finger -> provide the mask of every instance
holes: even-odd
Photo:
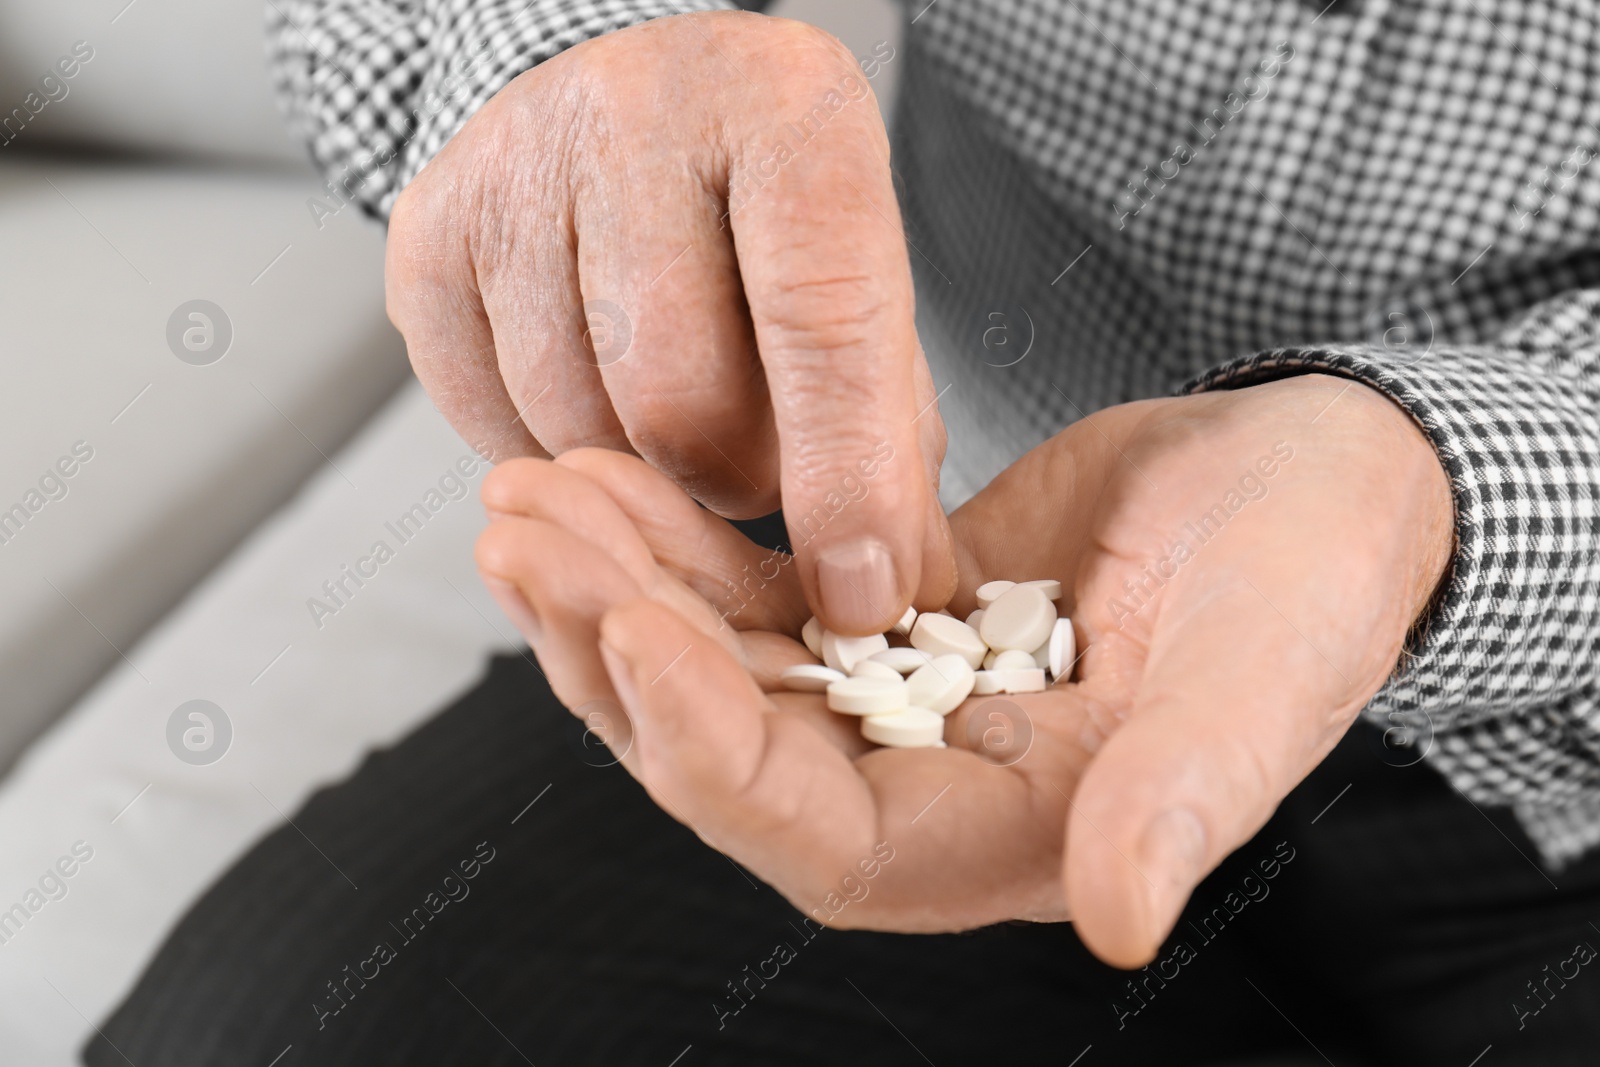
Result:
[[[491,515],[522,515],[547,521],[571,533],[586,545],[602,547],[613,561],[648,595],[679,613],[738,653],[740,646],[738,635],[709,603],[672,574],[660,568],[636,526],[604,489],[579,471],[552,461],[526,459],[500,465],[486,477],[481,495]],[[639,459],[603,449],[587,450],[644,467]]]
[[[605,610],[640,593],[643,587],[623,566],[596,546],[607,543],[554,523],[520,518],[498,520],[479,538],[477,558],[486,583],[538,652],[553,690],[566,706],[579,713],[597,701],[616,702],[615,690],[603,682],[604,670],[597,658],[598,623]],[[781,689],[781,670],[796,663],[816,663],[816,659],[798,642],[781,635],[752,631],[742,636],[718,625],[714,615],[671,576],[663,576],[651,598],[723,646],[766,689]],[[858,719],[828,712],[819,696],[785,692],[775,697],[784,711],[806,722],[837,749],[852,758],[873,747],[860,737]],[[614,737],[622,740],[617,752],[628,764],[632,739],[631,725],[623,715],[621,722],[606,722],[601,735],[610,744]],[[547,461],[521,461],[499,469],[512,471],[551,466]],[[609,719],[616,709],[608,708],[601,715]],[[580,478],[572,471],[562,471],[567,477]]]
[[[635,527],[608,493],[584,474],[549,460],[526,459],[500,464],[485,477],[479,494],[490,517],[517,516],[538,519],[565,527],[591,543],[604,546],[614,561],[642,588],[649,589],[660,573],[654,558]]]
[[[544,453],[523,423],[499,373],[494,334],[477,288],[471,261],[459,236],[468,210],[443,177],[443,156],[427,174],[421,175],[400,195],[391,214],[385,264],[385,291],[389,317],[404,338],[413,368],[446,419],[479,452],[496,461]]]
[[[603,450],[578,450],[560,457],[559,464],[582,472],[607,491],[634,524],[660,566],[709,602],[735,630],[764,630],[796,636],[811,614],[791,556],[756,545],[729,523],[699,506],[668,478],[637,458]]]
[[[720,77],[699,86],[701,101],[685,108],[682,121],[663,121],[661,111],[639,108],[636,98],[607,98],[611,85],[638,85],[639,52],[598,54],[588,57],[589,110],[607,125],[596,144],[626,143],[625,158],[605,159],[577,189],[574,208],[580,283],[585,301],[608,310],[627,337],[613,337],[612,352],[600,352],[600,373],[628,437],[637,452],[717,513],[749,519],[777,510],[779,495],[777,441],[767,388],[745,302],[739,264],[723,216],[723,157],[706,129],[721,127],[720,112],[738,106],[731,102],[737,90]],[[680,48],[652,52],[663,84],[681,77],[688,54],[724,73],[726,62],[697,30],[680,25],[661,30],[681,37]],[[604,66],[616,60],[631,66],[612,75]]]
[[[575,226],[568,207],[559,198],[547,197],[555,209],[533,210],[524,202],[507,203],[504,186],[483,189],[484,215],[495,220],[492,232],[481,236],[472,246],[473,270],[494,335],[498,371],[522,421],[547,452],[556,456],[575,447],[594,446],[627,450],[630,445],[604,383],[600,366],[626,346],[626,329],[607,304],[586,305],[579,281]],[[511,183],[512,195],[527,196],[520,183]]]
[[[621,707],[617,694],[596,651],[601,617],[610,606],[641,596],[640,586],[600,548],[587,544],[569,532],[537,519],[517,518],[493,521],[476,542],[475,559],[486,584],[521,628],[538,657],[553,692],[566,707],[576,711],[599,700]],[[624,712],[616,713],[623,719],[602,736],[609,742],[620,738],[618,757],[631,772],[638,760],[632,725]]]
[[[960,563],[950,522],[939,495],[942,464],[946,453],[948,437],[938,405],[939,395],[919,341],[913,367],[918,415],[913,418],[917,426],[921,456],[929,489],[923,533],[921,582],[912,600],[918,610],[936,610],[947,605],[959,585]]]
[[[858,72],[842,76],[839,53],[813,47],[797,50],[791,62],[814,66],[816,79],[798,79],[807,89],[777,102],[777,112],[804,115],[804,142],[786,130],[752,129],[730,148],[731,224],[761,357],[770,387],[782,457],[782,500],[808,598],[829,628],[852,635],[887,630],[922,586],[930,485],[919,439],[913,299],[908,256],[889,170],[887,140],[869,88]],[[836,87],[831,106],[819,106],[814,87]],[[949,559],[929,559],[935,574],[949,576]]]
[[[749,631],[741,636],[749,670],[757,685],[766,693],[786,691],[788,687],[781,679],[782,672],[789,667],[799,665],[814,665],[819,661],[802,643],[783,635],[761,631]]]
[[[820,894],[827,879],[862,855],[870,855],[877,818],[875,798],[850,761],[799,718],[774,713],[775,707],[723,648],[663,607],[647,600],[634,600],[611,609],[601,623],[601,651],[613,685],[635,727],[638,778],[657,802],[712,846],[739,860],[787,893]]]
[[[1359,707],[1341,670],[1285,615],[1248,580],[1236,578],[1199,595],[1163,604],[1145,673],[1130,716],[1093,759],[1074,798],[1067,837],[1066,894],[1083,940],[1102,959],[1121,967],[1137,967],[1153,957],[1197,883],[1229,853],[1256,833],[1286,794],[1331,749]]]

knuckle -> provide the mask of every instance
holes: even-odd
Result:
[[[685,454],[693,451],[692,438],[698,438],[672,397],[664,390],[650,389],[629,398],[627,402],[626,432],[629,440],[640,453],[647,456]]]
[[[433,241],[448,214],[442,183],[434,180],[426,169],[402,189],[391,208],[388,221],[385,270],[390,286],[401,296],[430,272],[435,260],[424,251]]]
[[[878,280],[863,273],[790,279],[775,284],[767,305],[765,347],[792,358],[809,355],[838,358],[837,353],[856,353],[881,343],[884,323],[893,304]]]
[[[770,20],[768,31],[772,44],[808,66],[823,66],[831,72],[841,67],[855,68],[857,64],[848,47],[836,36],[822,28],[799,20],[779,18]]]
[[[826,434],[786,444],[785,458],[799,482],[801,497],[789,503],[802,514],[823,503],[827,495],[839,492],[841,475],[848,478],[856,473],[860,464],[874,456],[874,444],[871,433],[842,433]],[[892,491],[892,486],[881,482],[872,493],[887,493]],[[863,485],[861,494],[865,496],[864,482],[852,478],[851,485]]]
[[[654,50],[641,50],[627,32],[597,38],[566,53],[569,61],[564,70],[551,67],[550,75],[560,75],[545,91],[564,117],[576,119],[600,116],[625,118],[635,110],[626,105],[631,95],[636,102],[641,83],[654,76]]]
[[[932,469],[932,473],[937,476],[948,448],[948,431],[936,408],[927,413],[925,420],[926,425],[920,430],[923,439],[924,457]]]
[[[675,426],[659,420],[642,419],[626,428],[628,441],[636,452],[687,492],[698,498],[716,479],[714,474],[728,465],[703,437],[684,426]],[[669,417],[683,421],[673,412]]]

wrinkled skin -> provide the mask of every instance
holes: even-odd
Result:
[[[487,102],[400,195],[391,214],[386,269],[388,311],[436,405],[469,442],[497,461],[598,446],[637,453],[720,514],[749,518],[777,510],[781,498],[798,514],[827,498],[882,443],[897,454],[867,499],[839,516],[801,552],[795,569],[816,611],[839,633],[881,632],[912,603],[937,608],[954,590],[956,564],[936,485],[946,438],[914,327],[912,281],[880,113],[862,68],[838,40],[801,22],[721,11],[664,18],[584,42],[525,72]]]
[[[1151,959],[1196,883],[1261,826],[1279,802],[1327,753],[1397,664],[1408,631],[1440,582],[1450,556],[1452,507],[1448,482],[1429,444],[1403,411],[1366,386],[1311,374],[1241,390],[1128,404],[1094,414],[1027,454],[949,519],[960,577],[949,609],[964,617],[984,580],[1057,578],[1083,651],[1072,682],[1009,698],[1001,716],[989,697],[972,698],[946,719],[947,750],[879,750],[862,741],[857,720],[826,711],[822,696],[777,691],[782,667],[812,660],[797,638],[810,611],[795,567],[786,565],[741,608],[726,585],[772,557],[698,506],[669,479],[632,456],[596,448],[503,464],[483,486],[492,521],[476,552],[486,582],[531,640],[557,694],[569,707],[614,700],[625,710],[604,722],[606,739],[663,808],[816,917],[881,840],[895,850],[863,900],[838,910],[833,925],[907,931],[956,931],[1006,919],[1071,920],[1101,959],[1131,968]],[[1221,505],[1204,544],[1191,529]]]

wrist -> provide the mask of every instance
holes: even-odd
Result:
[[[1413,625],[1426,615],[1445,583],[1455,551],[1455,504],[1449,476],[1432,440],[1408,410],[1379,390],[1361,382],[1318,375],[1349,389],[1338,403],[1350,402],[1362,414],[1359,429],[1368,439],[1374,475],[1391,483],[1391,498],[1405,502],[1396,531],[1411,540],[1407,557],[1414,565],[1404,590]]]

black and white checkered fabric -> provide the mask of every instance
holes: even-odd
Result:
[[[1600,159],[1600,6],[1583,0],[941,0],[913,0],[897,58],[902,79],[894,155],[919,291],[920,325],[952,436],[945,491],[953,503],[1064,424],[1104,406],[1177,389],[1231,387],[1309,370],[1342,375],[1380,389],[1412,413],[1434,442],[1454,484],[1459,546],[1450,578],[1415,652],[1366,713],[1420,733],[1432,763],[1475,802],[1513,805],[1548,863],[1557,866],[1600,842]],[[324,170],[368,210],[382,217],[398,192],[480,104],[518,73],[580,40],[654,16],[738,5],[704,0],[277,0],[268,11],[275,68],[289,113]]]

